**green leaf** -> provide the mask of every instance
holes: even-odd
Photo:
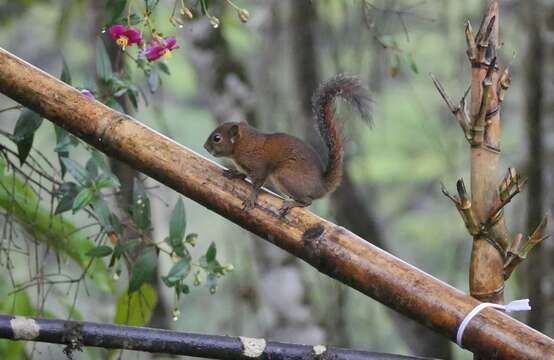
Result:
[[[65,176],[67,170],[61,158],[69,158],[69,146],[76,146],[79,142],[76,137],[75,137],[68,132],[62,128],[56,125],[54,125],[56,140],[56,145],[54,150],[58,155],[58,159],[61,168],[62,178]]]
[[[135,292],[125,292],[117,299],[116,311],[114,321],[115,324],[126,324],[132,326],[143,326],[149,323],[153,310],[157,302],[157,297],[156,292],[149,284],[144,284]]]
[[[13,139],[16,143],[32,137],[38,129],[42,123],[43,119],[40,115],[33,111],[28,109],[24,109],[21,113],[17,121],[15,126],[13,135]]]
[[[170,70],[166,63],[162,62],[164,61],[158,61],[157,64],[160,70],[164,73],[168,75],[170,75]]]
[[[131,15],[129,19],[130,23],[130,25],[135,25],[139,24],[142,20],[142,18],[137,14],[135,13],[131,14]]]
[[[38,114],[28,109],[23,110],[16,123],[13,134],[13,140],[16,144],[18,149],[18,157],[22,165],[28,156],[32,147],[35,132],[36,132],[43,122],[43,118]]]
[[[420,73],[419,72],[417,65],[412,55],[413,54],[408,54],[407,57],[407,59],[410,65],[411,70],[416,74]]]
[[[124,95],[128,90],[129,92],[129,88],[125,87],[122,88],[115,92],[113,94],[114,97],[120,97]]]
[[[96,66],[97,76],[101,79],[107,82],[112,78],[113,74],[112,66],[104,43],[101,38],[97,38],[96,45]]]
[[[98,217],[100,223],[106,231],[112,230],[112,224],[111,217],[112,215],[104,199],[99,192],[91,201],[92,206],[95,213]]]
[[[185,210],[183,202],[181,198],[179,198],[175,205],[175,206],[171,214],[170,222],[169,227],[170,233],[170,237],[182,241],[185,234],[186,228],[186,217]]]
[[[107,187],[111,188],[115,188],[120,187],[120,183],[116,176],[112,174],[103,174],[97,179],[96,184],[97,188],[101,189],[102,188],[107,188]]]
[[[156,6],[158,4],[159,0],[145,0],[145,3],[147,10],[148,13],[151,13]]]
[[[148,77],[148,83],[149,89],[152,94],[156,92],[158,90],[161,83],[161,79],[160,78],[159,73],[156,69],[152,69],[149,74]]]
[[[109,255],[112,254],[113,250],[110,246],[102,245],[101,245],[89,250],[86,254],[87,256],[92,257],[104,257]]]
[[[183,238],[185,234],[186,228],[186,219],[185,210],[182,199],[180,197],[173,210],[170,218],[169,231],[169,236],[166,240],[171,247],[175,254],[181,257],[188,257],[188,252],[185,247],[183,242]]]
[[[54,149],[55,152],[65,152],[69,150],[69,146],[75,146],[79,144],[79,140],[74,136],[61,127],[54,125],[56,138],[56,145]]]
[[[60,78],[60,80],[69,85],[72,83],[71,76],[65,57],[62,56],[62,70]]]
[[[168,274],[163,279],[167,286],[172,287],[178,282],[182,280],[187,277],[190,272],[191,268],[190,261],[188,258],[183,258],[173,265]]]
[[[138,90],[132,89],[134,88],[129,88],[129,90],[127,94],[132,106],[136,112],[138,109]]]
[[[114,110],[115,110],[121,113],[125,113],[125,111],[119,102],[117,101],[113,98],[108,98],[105,103],[108,106]]]
[[[214,242],[212,242],[209,247],[206,253],[206,261],[209,263],[215,260],[216,258],[217,251],[216,246]]]
[[[132,240],[121,241],[117,244],[114,250],[114,256],[120,257],[123,253],[128,252],[133,250],[140,244],[141,240],[139,239],[130,239]]]
[[[155,270],[157,265],[157,253],[155,248],[151,246],[144,248],[139,256],[133,268],[130,280],[128,290],[130,294],[136,291],[151,277]]]
[[[16,143],[17,144],[18,154],[18,158],[22,166],[25,162],[32,148],[34,137],[32,134],[31,136]]]
[[[85,166],[85,168],[90,178],[96,178],[98,175],[98,167],[94,160],[92,158],[88,160]]]
[[[65,166],[69,172],[74,178],[78,183],[84,186],[91,180],[90,177],[87,172],[83,167],[73,160],[68,158],[62,158],[62,161]]]
[[[72,208],[73,212],[75,212],[85,207],[90,204],[94,197],[95,193],[96,192],[92,189],[88,188],[82,188],[76,196],[74,200]]]
[[[110,217],[109,217],[112,228],[120,237],[120,238],[124,238],[124,233],[125,231],[119,219],[115,214],[111,213],[110,212]]]
[[[110,261],[109,267],[113,267],[117,259],[118,260],[125,252],[129,252],[132,251],[141,243],[141,239],[132,239],[130,240],[120,240],[115,247],[114,250],[112,257]]]
[[[122,15],[126,5],[127,1],[125,0],[109,0],[106,7],[107,17],[109,19],[108,25],[115,24],[113,23],[119,22],[118,21]]]
[[[78,193],[78,188],[76,184],[72,182],[63,183],[57,191],[56,194],[62,194],[62,196],[58,203],[58,204],[55,210],[56,215],[72,209],[74,200]]]
[[[145,191],[139,179],[134,177],[133,196],[133,203],[131,209],[132,217],[135,224],[139,229],[144,230],[149,230],[151,223],[151,218],[150,203]]]
[[[96,149],[91,147],[91,159],[89,160],[93,160],[99,169],[106,173],[110,172],[110,168],[107,163],[106,158],[106,157],[103,153]]]

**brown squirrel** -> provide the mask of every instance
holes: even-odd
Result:
[[[269,179],[278,190],[294,200],[286,200],[280,210],[282,216],[286,215],[291,208],[309,206],[314,199],[320,198],[336,189],[341,181],[343,169],[343,141],[335,117],[335,99],[340,96],[356,108],[362,117],[370,122],[370,99],[367,91],[356,77],[347,76],[340,74],[322,84],[312,99],[314,116],[321,136],[328,150],[328,161],[325,167],[320,157],[314,149],[299,138],[284,133],[265,134],[243,122],[226,122],[217,127],[210,135],[204,144],[204,148],[215,157],[227,157],[232,159],[240,171],[229,169],[223,171],[226,177],[243,179],[247,176],[252,180],[253,190],[249,198],[244,201],[244,211],[253,207],[261,187]]]

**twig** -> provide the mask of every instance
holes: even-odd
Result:
[[[7,108],[1,109],[0,108],[0,113],[1,113],[13,110],[20,110],[24,107],[21,105],[15,105]]]
[[[460,102],[460,105],[456,106],[453,103],[453,102],[446,92],[443,86],[435,76],[430,72],[430,76],[436,88],[448,107],[455,117],[458,122],[464,133],[465,138],[469,141],[471,141],[472,137],[469,129],[470,121],[468,116],[465,110],[465,100],[469,91],[469,87],[466,91]]]

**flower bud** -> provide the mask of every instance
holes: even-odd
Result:
[[[193,14],[191,10],[187,7],[182,7],[184,8],[181,8],[180,12],[182,16],[186,16],[190,19],[193,19]]]
[[[249,19],[250,14],[249,13],[246,9],[240,9],[238,13],[238,15],[240,19],[243,23],[246,23]]]
[[[214,29],[216,29],[218,28],[220,24],[220,20],[216,17],[215,16],[211,16],[210,19],[210,23]]]
[[[233,264],[228,264],[224,266],[224,270],[227,272],[231,272],[235,269],[234,268]]]
[[[173,321],[177,321],[179,318],[180,314],[180,310],[176,308],[173,311]]]

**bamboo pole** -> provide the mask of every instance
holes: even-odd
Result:
[[[317,345],[313,346],[279,342],[263,339],[210,335],[172,331],[160,329],[76,321],[46,319],[31,317],[0,315],[0,338],[62,344],[67,345],[63,350],[69,360],[74,352],[81,351],[83,346],[101,347],[107,349],[121,349],[216,359],[229,360],[269,359],[274,360],[307,359],[379,360],[433,360],[428,358],[378,353]]]
[[[453,340],[460,322],[478,303],[478,301],[380,249],[348,231],[314,215],[304,209],[293,209],[284,220],[277,214],[283,200],[265,191],[260,194],[256,207],[248,212],[242,211],[242,202],[250,193],[251,185],[241,180],[230,180],[224,177],[219,166],[130,118],[84,96],[80,92],[0,48],[0,92],[33,110],[111,156],[117,158],[250,231],[301,258],[322,272],[350,286]],[[495,310],[486,309],[469,324],[463,339],[464,347],[482,356],[500,359],[554,359],[554,340]]]

